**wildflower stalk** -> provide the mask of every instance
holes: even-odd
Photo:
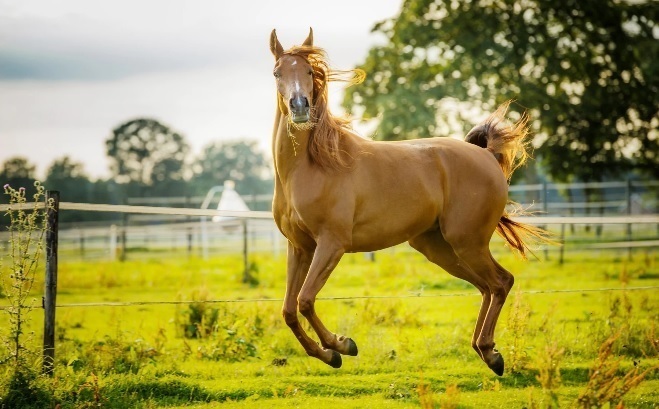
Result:
[[[6,350],[6,357],[0,357],[0,363],[7,363],[11,362],[14,375],[19,376],[31,371],[33,366],[29,364],[27,357],[31,353],[24,338],[30,312],[34,307],[36,300],[30,297],[35,279],[36,270],[43,251],[43,239],[46,228],[45,210],[40,206],[43,201],[45,189],[39,182],[35,182],[36,192],[33,196],[33,205],[28,205],[25,188],[16,189],[8,185],[4,185],[4,193],[9,196],[9,208],[5,215],[9,217],[9,260],[8,265],[4,265],[4,259],[0,259],[0,270],[3,274],[0,280],[0,288],[7,298],[8,304],[6,311],[9,316],[9,323],[8,334],[0,334]]]

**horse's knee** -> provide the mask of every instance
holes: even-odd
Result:
[[[492,296],[495,300],[501,300],[502,302],[506,299],[509,289],[505,284],[501,283],[497,283],[488,287]]]
[[[507,293],[509,293],[512,288],[514,284],[515,280],[514,275],[509,272],[504,270],[502,277],[503,284],[505,288]]]
[[[298,309],[301,314],[306,317],[310,316],[309,315],[313,314],[314,308],[314,299],[300,298],[298,300]]]
[[[289,310],[285,308],[282,311],[282,315],[287,325],[287,326],[292,327],[296,326],[298,324],[298,320],[297,311],[295,310]]]
[[[500,279],[505,290],[506,297],[509,294],[515,282],[515,278],[513,274],[508,271],[504,269],[502,269],[498,272],[500,272]]]

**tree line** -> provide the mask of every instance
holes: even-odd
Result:
[[[159,121],[151,118],[138,118],[121,124],[114,128],[105,142],[106,153],[110,161],[110,178],[92,180],[86,172],[83,164],[67,156],[56,159],[47,169],[43,184],[48,190],[60,190],[62,200],[71,202],[92,203],[125,204],[128,198],[167,197],[187,197],[204,196],[212,186],[222,185],[225,180],[235,180],[238,193],[245,195],[271,193],[273,184],[270,162],[259,149],[256,142],[248,141],[213,142],[204,147],[199,155],[192,157],[189,145],[184,135]],[[25,157],[13,157],[6,160],[0,168],[0,182],[11,185],[15,188],[25,187],[29,195],[33,190],[33,185],[36,178],[36,166]],[[71,211],[62,214],[63,221],[78,221],[110,219],[118,216]],[[8,198],[3,195],[2,202],[7,204]]]
[[[536,162],[514,174],[515,182],[537,183],[542,180],[557,182],[592,181],[626,178],[659,178],[659,48],[658,33],[659,2],[615,0],[474,0],[470,1],[428,0],[404,0],[398,16],[379,22],[372,28],[387,40],[369,50],[360,68],[367,72],[365,83],[346,89],[343,105],[354,116],[378,123],[374,139],[392,140],[465,134],[478,118],[506,100],[513,100],[511,119],[528,110],[531,116]],[[111,178],[90,182],[82,165],[66,157],[56,160],[48,170],[45,186],[63,191],[65,200],[86,202],[121,203],[128,197],[203,195],[210,188],[228,179],[236,180],[239,194],[271,192],[272,180],[269,163],[253,142],[214,143],[207,146],[198,158],[190,158],[189,146],[182,134],[151,118],[138,118],[117,126],[106,141],[106,151],[111,161]],[[25,158],[12,158],[3,164],[0,181],[26,187],[34,177],[34,168]]]
[[[556,182],[599,181],[634,174],[638,177],[659,178],[659,24],[659,2],[640,0],[478,0],[466,1],[444,0],[405,0],[398,16],[378,22],[372,30],[387,38],[385,42],[372,48],[360,66],[368,74],[365,83],[347,89],[343,105],[356,116],[377,121],[376,139],[388,140],[465,134],[482,112],[490,112],[505,100],[512,100],[512,118],[527,110],[533,119],[534,144],[538,167],[516,172],[516,176],[534,184],[537,170]]]

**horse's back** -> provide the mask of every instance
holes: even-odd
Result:
[[[369,141],[361,146],[363,153],[359,156],[368,163],[367,168],[375,167],[393,176],[402,177],[409,181],[411,179],[425,179],[442,182],[442,189],[451,189],[459,187],[475,188],[482,184],[487,185],[494,190],[503,190],[507,196],[507,184],[500,166],[492,153],[488,150],[461,140],[445,137],[430,138],[396,141],[392,142],[375,142]]]
[[[457,231],[458,235],[463,235],[470,230],[485,242],[489,242],[489,239],[501,217],[508,199],[508,184],[501,168],[493,154],[487,149],[460,140],[449,138],[428,138],[430,139],[409,141],[410,145],[431,147],[437,158],[441,174],[443,199],[439,220],[443,232],[450,235]]]
[[[455,213],[456,209],[462,209],[488,224],[500,217],[507,198],[507,185],[501,169],[492,154],[486,150],[462,141],[445,138],[434,138],[395,142],[360,142],[359,151],[354,153],[358,158],[352,171],[352,183],[356,206],[354,224],[354,243],[359,251],[363,249],[357,244],[371,240],[375,236],[380,237],[377,244],[384,247],[408,240],[418,234],[438,227],[445,215]],[[495,217],[479,217],[479,213],[491,213],[499,213]],[[388,222],[382,223],[383,217]]]

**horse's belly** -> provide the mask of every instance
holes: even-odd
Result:
[[[438,227],[437,216],[436,211],[429,211],[425,212],[411,212],[407,214],[398,214],[389,211],[376,220],[356,224],[353,230],[352,242],[348,252],[355,252],[374,251],[394,246],[405,242],[427,231]]]

